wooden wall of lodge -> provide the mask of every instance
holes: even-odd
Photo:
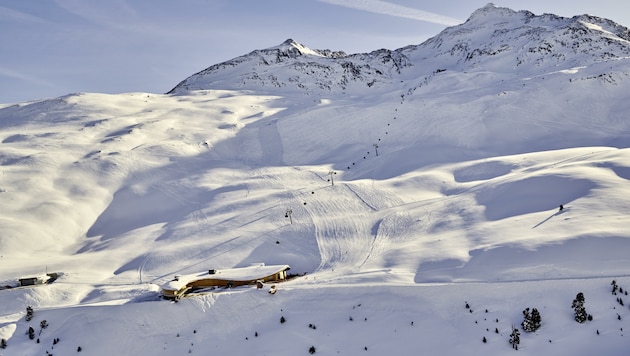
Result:
[[[221,279],[212,278],[195,280],[184,287],[177,291],[169,290],[162,290],[162,295],[167,298],[177,297],[191,290],[214,287],[234,287],[246,285],[254,285],[258,281],[266,282],[281,281],[286,279],[287,271],[282,271],[272,275],[257,279],[240,281]]]
[[[251,285],[256,284],[257,281],[267,282],[274,281],[280,281],[286,279],[286,270],[272,275],[260,278],[253,280],[247,280],[241,281],[221,279],[212,278],[195,280],[187,285],[193,289],[197,289],[211,287],[234,287],[246,285]]]

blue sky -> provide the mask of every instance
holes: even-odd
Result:
[[[420,43],[449,26],[464,22],[473,11],[487,4],[488,0],[457,0],[435,1],[401,0],[168,0],[52,0],[30,1],[0,0],[0,103],[11,103],[59,96],[76,92],[97,92],[104,93],[143,92],[164,93],[188,76],[209,66],[247,53],[256,49],[271,47],[291,38],[313,49],[343,50],[348,53],[367,52],[381,48],[396,49],[407,45]],[[585,13],[611,19],[625,26],[630,26],[630,4],[616,0],[532,0],[526,1],[504,0],[493,3],[517,10],[526,9],[538,14],[551,13],[568,17]]]

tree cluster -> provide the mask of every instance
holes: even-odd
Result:
[[[611,284],[612,288],[612,294],[615,295],[617,294],[617,291],[619,287],[618,286],[616,282],[616,280],[612,280]]]
[[[617,292],[622,295],[628,295],[628,292],[623,290],[623,288],[618,285],[616,281],[617,280],[612,280],[611,284],[612,288],[612,293],[613,295],[617,295]]]
[[[541,325],[541,317],[539,311],[535,308],[533,308],[530,313],[530,308],[526,308],[523,312],[524,319],[521,325],[524,331],[529,332],[533,332],[539,329]]]

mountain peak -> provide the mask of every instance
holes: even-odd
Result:
[[[487,5],[474,11],[466,22],[467,23],[481,23],[485,22],[490,21],[495,18],[510,18],[516,16],[534,17],[534,14],[526,10],[516,11],[509,8],[496,6],[494,3],[488,3]]]
[[[587,65],[611,58],[624,58],[630,55],[630,30],[611,21],[588,15],[582,15],[568,18],[550,14],[536,15],[526,10],[517,11],[507,8],[498,7],[491,3],[472,13],[467,21],[460,25],[446,28],[441,33],[418,46],[411,46],[405,52],[408,56],[432,61],[444,68],[456,70],[468,70],[481,67],[503,72],[528,70],[532,73],[552,71],[559,66],[568,68]],[[420,50],[417,54],[409,53],[414,50]]]
[[[387,50],[380,50],[367,54],[347,55],[344,51],[321,50],[313,50],[290,38],[276,46],[255,50],[245,55],[212,66],[187,78],[170,91],[169,94],[212,88],[250,89],[261,90],[268,88],[275,90],[285,87],[296,87],[300,90],[323,92],[337,91],[342,92],[350,86],[355,85],[371,87],[377,83],[389,82],[393,73],[399,73],[401,68],[407,66],[408,62],[404,55]]]
[[[313,50],[305,46],[290,38],[281,44],[261,51],[278,51],[282,53],[290,53],[294,55],[306,55],[323,56],[319,51]]]

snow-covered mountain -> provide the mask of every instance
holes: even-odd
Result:
[[[628,107],[624,87],[628,85],[630,48],[630,30],[611,21],[588,15],[565,18],[548,14],[537,16],[527,11],[516,11],[489,4],[473,13],[465,23],[447,29],[424,43],[392,51],[384,49],[365,54],[346,55],[342,52],[312,50],[291,40],[272,48],[254,51],[230,61],[212,66],[184,80],[171,90],[169,94],[182,94],[190,90],[245,90],[273,95],[300,94],[314,98],[348,97],[361,102],[360,108],[372,106],[374,97],[390,96],[390,101],[422,96],[436,99],[424,101],[421,111],[413,105],[406,106],[406,116],[414,116],[413,128],[404,128],[409,134],[401,144],[405,148],[424,140],[433,146],[436,137],[481,153],[470,157],[527,152],[529,145],[541,150],[590,145],[626,146],[630,138],[630,126],[624,115]],[[470,125],[471,120],[484,123],[485,129],[475,132],[493,140],[472,136],[463,138],[459,130],[451,130],[452,126]],[[603,136],[592,130],[593,126],[609,128]],[[347,143],[340,131],[341,137],[331,137],[330,142]],[[470,104],[462,116],[461,103]],[[550,130],[549,122],[563,122]],[[606,107],[622,109],[608,113]],[[550,102],[547,98],[555,95],[559,98]],[[505,136],[505,126],[513,128]],[[576,104],[590,101],[588,107]],[[600,95],[607,98],[604,104],[600,99]],[[381,137],[371,136],[375,142]]]
[[[550,14],[537,16],[528,11],[516,11],[489,4],[473,13],[465,23],[448,28],[436,36],[419,45],[413,45],[396,50],[381,49],[368,53],[349,55],[341,51],[321,50],[312,50],[290,39],[278,46],[252,52],[246,55],[210,67],[185,79],[168,93],[184,93],[189,90],[209,89],[262,90],[277,94],[285,89],[302,91],[312,94],[338,93],[368,87],[376,92],[400,87],[400,80],[429,80],[433,75],[447,70],[460,71],[484,70],[504,74],[527,75],[542,74],[600,63],[610,60],[627,58],[630,54],[630,33],[628,29],[609,20],[587,15],[565,18]]]
[[[341,51],[319,50],[311,50],[289,38],[280,45],[266,49],[254,51],[246,55],[210,67],[184,80],[171,90],[168,94],[178,94],[193,90],[207,89],[262,90],[269,92],[277,92],[283,90],[302,91],[306,94],[321,93],[338,93],[364,87],[371,87],[378,83],[390,83],[398,77],[403,67],[410,65],[407,58],[398,52],[384,49],[365,54],[348,55]]]
[[[510,351],[509,334],[522,323],[525,308],[537,308],[542,314],[542,327],[534,333],[522,332],[519,352],[530,355],[596,354],[624,355],[630,347],[630,309],[623,305],[624,292],[611,293],[611,280],[629,289],[630,136],[629,110],[630,36],[627,28],[589,14],[567,18],[501,8],[490,4],[474,12],[464,24],[448,28],[422,44],[362,54],[310,49],[292,40],[215,65],[185,79],[167,94],[131,93],[112,95],[85,93],[0,107],[0,285],[14,286],[18,278],[59,272],[57,280],[45,286],[0,289],[0,338],[8,342],[0,354],[151,354],[218,353],[238,355],[361,354],[502,354]],[[298,277],[280,284],[275,295],[244,286],[193,296],[174,304],[159,299],[159,287],[179,275],[262,263],[289,266]],[[571,304],[581,291],[593,320],[577,324]],[[39,342],[28,338],[29,325],[37,330]],[[25,308],[34,306],[34,318],[27,321]]]
[[[628,29],[609,20],[589,15],[582,15],[571,18],[565,18],[550,14],[537,16],[527,11],[515,11],[505,8],[498,8],[491,4],[475,11],[467,21],[461,25],[448,28],[433,38],[417,46],[409,46],[401,51],[414,60],[435,59],[444,68],[463,71],[481,68],[501,73],[512,72],[524,74],[528,72],[542,74],[556,70],[591,65],[613,59],[623,59],[629,56],[630,33]]]

